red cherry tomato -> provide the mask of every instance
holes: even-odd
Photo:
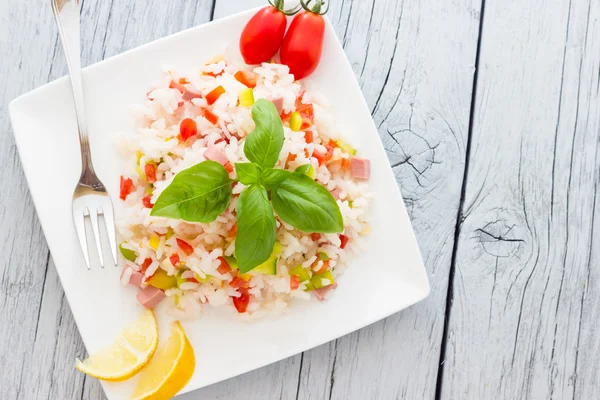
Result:
[[[247,64],[258,64],[271,60],[280,47],[283,40],[287,24],[287,20],[286,15],[293,11],[288,12],[283,9],[284,0],[276,0],[273,6],[267,6],[259,10],[249,21],[244,28],[241,35],[239,44],[241,53],[244,59]]]
[[[320,13],[321,1],[317,1],[317,3],[313,9],[309,10],[305,3],[302,3],[306,11],[300,12],[293,20],[281,46],[280,53],[281,63],[286,65],[290,68],[290,72],[298,80],[305,78],[314,72],[320,60],[322,51],[325,28],[325,23],[324,19]]]

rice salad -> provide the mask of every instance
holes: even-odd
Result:
[[[134,132],[119,135],[117,145],[124,162],[120,184],[122,205],[117,216],[117,227],[121,240],[120,249],[124,260],[120,283],[138,287],[137,300],[148,309],[167,301],[170,312],[180,318],[197,317],[207,307],[217,307],[253,317],[281,311],[293,300],[323,300],[334,293],[340,276],[355,254],[361,251],[360,239],[371,231],[367,214],[371,197],[368,191],[369,160],[361,158],[338,130],[323,97],[306,89],[290,74],[288,66],[267,62],[251,70],[239,68],[218,56],[203,65],[190,68],[167,68],[160,80],[154,82],[143,104],[131,107],[137,121]],[[271,255],[267,261],[247,272],[242,273],[235,256],[240,194],[249,187],[238,180],[237,164],[249,162],[244,150],[247,137],[256,129],[253,108],[262,98],[275,106],[283,125],[283,143],[274,168],[304,174],[328,190],[343,217],[343,231],[332,233],[305,232],[295,228],[275,212],[276,238]],[[176,175],[208,160],[224,166],[230,180],[230,201],[212,222],[193,222],[151,214],[160,197],[174,181]]]

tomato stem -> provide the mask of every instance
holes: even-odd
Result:
[[[268,0],[269,4],[273,7],[287,16],[291,16],[296,14],[301,8],[300,4],[291,9],[287,10],[284,9],[285,1],[285,0],[274,0]]]
[[[301,0],[300,0],[300,4],[302,8],[308,12],[319,15],[324,15],[328,12],[329,8],[329,2],[327,2],[323,0],[317,0],[312,8],[310,8],[310,3],[314,0],[307,0],[309,1]],[[326,3],[326,7],[322,12],[322,8]]]

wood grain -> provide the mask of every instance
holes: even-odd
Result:
[[[449,1],[347,2],[332,2],[331,17],[370,107],[405,200],[430,278],[432,294],[423,303],[329,344],[305,353],[299,395],[300,399],[434,399],[439,364],[440,346],[443,339],[444,311],[456,220],[464,171],[464,164],[478,27],[480,1]]]
[[[598,282],[593,280],[597,273],[599,222],[595,219],[598,208],[600,109],[599,81],[600,49],[600,4],[596,1],[488,0],[485,7],[480,67],[478,79],[468,178],[453,281],[454,289],[441,397],[447,399],[598,399],[598,339],[594,329],[598,327]]]

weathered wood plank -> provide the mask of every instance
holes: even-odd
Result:
[[[389,399],[393,398],[424,399],[434,398],[443,330],[444,312],[457,213],[463,176],[476,45],[480,2],[469,1],[441,2],[388,1],[332,3],[331,17],[372,111],[404,197],[430,277],[432,295],[423,303],[330,344],[305,353],[299,398],[322,399]]]
[[[55,35],[51,29],[54,22],[50,18],[50,12],[40,12],[38,5],[32,2],[6,1],[0,5],[0,35],[2,42],[0,49],[0,75],[4,84],[0,93],[0,158],[0,179],[2,183],[0,207],[0,357],[3,361],[3,372],[0,377],[0,399],[16,399],[28,389],[30,373],[37,360],[32,351],[41,310],[41,300],[45,285],[48,250],[31,201],[18,158],[7,115],[7,104],[13,97],[47,81],[50,71],[49,59],[53,50]]]
[[[599,71],[600,59],[600,6],[597,1],[487,0],[486,4],[468,179],[456,258],[456,270],[441,398],[456,399],[598,399],[598,339],[593,329],[598,327],[598,283],[592,279],[597,274],[599,221],[595,219],[598,206],[600,115]]]

